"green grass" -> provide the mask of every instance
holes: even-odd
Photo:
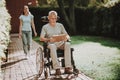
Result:
[[[120,80],[120,41],[113,39],[104,37],[88,36],[72,36],[71,39],[71,43],[73,48],[75,49],[73,53],[74,53],[73,57],[74,57],[76,67],[82,72],[90,77],[95,80]],[[37,41],[38,42],[39,42],[39,38],[35,38],[33,39]]]
[[[34,40],[41,45],[42,45],[42,42],[40,42],[40,38],[38,37],[33,37],[33,41]]]
[[[94,42],[98,42],[103,45],[106,46],[112,47],[116,47],[120,49],[120,41],[114,39],[102,37],[92,36],[72,36],[71,39],[72,42],[70,43],[75,44],[80,44],[81,43],[90,41]]]

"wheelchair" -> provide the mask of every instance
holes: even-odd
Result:
[[[43,43],[42,46],[44,47],[40,47],[37,49],[36,56],[36,62],[37,76],[39,78],[43,75],[45,79],[47,79],[53,75],[54,75],[55,70],[53,70],[52,61],[50,55],[50,49],[47,48],[48,44],[47,46],[47,42],[41,42]],[[64,50],[60,49],[57,49],[57,55],[59,63],[63,69],[65,67],[64,54]],[[71,48],[71,61],[73,68],[73,74],[76,75],[79,73],[78,69],[76,68],[75,63],[73,59],[73,54],[74,48]],[[43,20],[46,21],[45,19]],[[43,17],[45,18],[47,17]],[[64,73],[63,74],[64,76]]]

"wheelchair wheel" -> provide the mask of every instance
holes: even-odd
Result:
[[[40,77],[43,71],[44,65],[43,52],[42,48],[40,46],[37,50],[36,55],[36,68],[38,75],[38,77]]]

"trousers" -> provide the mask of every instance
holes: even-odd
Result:
[[[22,36],[23,48],[25,54],[28,54],[29,50],[30,52],[30,47],[32,43],[32,31],[22,31]]]
[[[57,48],[61,48],[59,47],[63,46],[64,52],[65,66],[66,67],[72,67],[71,64],[71,53],[70,46],[70,42],[57,42],[53,43],[50,43],[49,42],[48,47],[50,50],[50,54],[53,64],[53,68],[56,69],[60,68],[60,65],[57,58]]]

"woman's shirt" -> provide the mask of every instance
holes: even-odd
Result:
[[[30,14],[26,16],[24,15],[22,15],[18,18],[21,20],[22,20],[22,31],[32,31],[31,26],[31,22],[34,16],[31,14]]]

